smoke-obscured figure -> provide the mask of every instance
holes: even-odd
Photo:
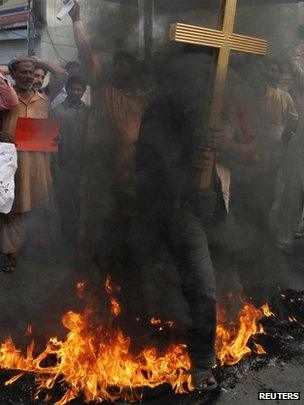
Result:
[[[80,7],[77,1],[75,6],[70,13],[73,23],[75,40],[78,50],[81,63],[88,75],[92,91],[92,110],[90,118],[82,180],[82,196],[80,230],[80,253],[82,257],[91,257],[98,253],[102,255],[107,251],[117,248],[115,257],[119,258],[119,252],[126,241],[126,233],[135,211],[134,160],[135,143],[137,139],[141,120],[147,101],[146,95],[136,86],[136,60],[131,54],[121,51],[115,54],[113,58],[112,70],[113,78],[112,82],[107,81],[101,64],[93,53],[85,32],[80,15]]]
[[[304,105],[303,101],[304,91],[304,71],[300,63],[301,53],[301,49],[295,49],[292,54],[289,60],[289,65],[292,76],[292,83],[290,91],[296,106],[300,119],[299,125],[295,135],[288,144],[282,172],[281,183],[281,191],[278,195],[273,210],[273,223],[274,233],[279,247],[285,254],[292,254],[294,251],[294,242],[295,236],[303,237],[303,218],[304,196],[304,162],[303,158],[304,154]]]
[[[275,239],[269,230],[273,228],[277,199],[281,192],[281,180],[283,164],[287,146],[296,131],[298,123],[298,115],[291,97],[286,91],[281,90],[278,86],[282,72],[281,64],[277,61],[272,59],[265,60],[258,58],[249,60],[246,70],[246,77],[253,92],[247,112],[255,143],[257,147],[258,158],[256,165],[242,171],[235,178],[235,186],[236,194],[234,200],[234,210],[242,235],[243,248],[240,257],[242,273],[247,282],[249,277],[250,284],[254,284],[256,279],[263,275],[265,279],[264,286],[273,285],[273,274],[270,269],[276,268],[276,283],[284,282],[280,278],[284,272],[284,262],[279,255],[275,247]],[[257,258],[256,251],[260,252]]]
[[[38,209],[42,212],[41,217],[46,217],[52,202],[52,178],[50,168],[50,153],[44,152],[32,152],[18,151],[18,168],[15,178],[15,200],[12,212],[8,215],[1,217],[0,247],[1,254],[2,252],[6,258],[1,269],[6,272],[11,272],[15,271],[16,265],[16,255],[23,241],[25,230],[25,215],[34,209]],[[47,97],[32,89],[36,64],[36,60],[29,57],[23,57],[10,62],[9,67],[10,73],[16,84],[15,89],[19,99],[19,103],[15,108],[3,113],[2,130],[1,140],[7,142],[14,142],[15,131],[18,117],[39,118],[48,118],[50,113],[50,106]],[[48,239],[46,226],[47,220],[40,225],[45,227],[41,232],[41,243],[44,238]]]
[[[55,179],[55,188],[61,222],[61,228],[67,244],[73,249],[77,248],[79,228],[79,203],[80,183],[84,153],[86,139],[89,114],[90,108],[84,104],[81,100],[86,90],[86,82],[80,76],[71,76],[66,84],[67,99],[54,109],[54,115],[61,123],[59,148],[58,153],[58,170]]]
[[[192,364],[192,378],[196,390],[211,390],[216,388],[217,384],[212,373],[212,367],[215,362],[214,346],[216,322],[215,306],[216,302],[216,291],[213,267],[208,244],[217,225],[224,222],[226,214],[226,206],[223,195],[227,189],[226,176],[214,171],[212,185],[209,191],[198,190],[196,186],[197,173],[209,167],[211,163],[211,148],[217,152],[219,162],[228,169],[230,161],[249,163],[254,148],[252,144],[239,143],[234,140],[234,129],[229,116],[223,115],[223,127],[212,131],[208,130],[209,109],[212,78],[211,74],[213,63],[212,58],[190,48],[178,55],[174,55],[162,67],[159,78],[160,86],[160,94],[144,116],[136,151],[136,164],[138,180],[138,197],[139,215],[141,219],[142,233],[138,240],[139,257],[143,266],[153,253],[153,246],[160,237],[168,250],[181,276],[183,295],[190,308],[190,313],[193,323],[188,335],[188,348]],[[153,229],[155,234],[148,237]]]

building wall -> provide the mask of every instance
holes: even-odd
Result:
[[[5,65],[12,59],[18,57],[27,53],[27,33],[26,24],[28,16],[26,7],[27,3],[27,0],[9,0],[0,3],[0,11],[1,12],[0,19],[0,65]]]
[[[101,56],[105,63],[109,63],[111,56],[115,50],[123,48],[128,49],[137,55],[138,49],[138,25],[139,23],[137,7],[127,6],[123,6],[119,4],[103,0],[80,0],[82,11],[82,15],[87,31],[92,43],[94,50]],[[69,16],[61,22],[56,19],[56,15],[60,8],[61,4],[58,0],[47,0],[47,19],[48,27],[41,31],[41,46],[40,53],[45,57],[62,64],[70,60],[77,60],[77,53],[74,41],[71,21]]]
[[[241,34],[255,36],[267,39],[269,42],[269,54],[278,56],[284,55],[289,48],[296,43],[296,28],[298,19],[297,15],[299,6],[296,2],[293,4],[287,3],[272,5],[247,6],[240,0],[237,12],[235,31]],[[215,10],[202,10],[186,13],[180,13],[156,16],[155,21],[155,47],[158,48],[166,42],[169,34],[169,23],[181,22],[213,28],[217,26],[217,18]]]
[[[80,0],[83,18],[95,51],[102,57],[106,64],[110,62],[111,56],[116,49],[122,48],[127,49],[137,55],[139,34],[138,30],[139,20],[137,7],[123,5],[104,0]],[[248,6],[244,4],[244,0],[239,0],[235,31],[241,33],[261,37],[269,40],[269,55],[282,56],[297,42],[296,27],[299,23],[304,23],[304,6],[300,3],[285,3],[273,5]],[[39,52],[45,57],[62,64],[69,60],[77,60],[77,54],[73,38],[72,26],[69,17],[60,23],[55,17],[62,3],[58,0],[47,0],[47,17],[48,27],[41,31],[41,42]],[[156,15],[154,21],[154,51],[160,51],[168,41],[170,23],[178,21],[210,27],[215,27],[217,22],[217,12],[210,10],[198,10],[186,13],[181,13],[162,15]]]

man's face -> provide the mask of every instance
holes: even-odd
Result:
[[[45,73],[43,69],[36,69],[34,73],[34,77],[33,88],[34,89],[38,91],[41,90],[42,87],[44,83],[45,77]]]
[[[266,72],[265,66],[263,62],[259,60],[259,61],[256,62],[247,66],[245,70],[245,77],[252,89],[255,90],[265,86]]]
[[[85,91],[81,85],[76,83],[72,84],[65,90],[67,90],[67,94],[68,100],[74,103],[79,103],[82,98]]]
[[[26,62],[21,62],[17,64],[13,73],[12,74],[13,80],[14,78],[17,87],[25,91],[31,89],[34,81],[34,78],[35,66],[33,62],[28,61]]]
[[[74,66],[68,69],[68,71],[69,77],[76,76],[82,75],[81,74],[81,67],[79,66]]]
[[[132,70],[130,65],[127,61],[121,60],[117,59],[119,60],[113,60],[112,66],[114,83],[118,85],[122,85],[128,82],[132,77]]]
[[[280,70],[277,64],[273,63],[269,63],[266,67],[266,75],[267,83],[271,86],[277,86],[280,80],[281,74]]]

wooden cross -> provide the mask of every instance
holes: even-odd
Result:
[[[262,39],[242,35],[234,33],[234,26],[236,14],[237,0],[226,0],[224,6],[223,25],[222,30],[210,29],[181,23],[171,24],[170,31],[170,40],[178,42],[193,44],[210,47],[218,48],[219,52],[216,71],[213,97],[211,107],[211,111],[209,124],[211,128],[216,128],[220,126],[228,68],[231,51],[236,51],[261,55],[267,54],[267,41]],[[214,168],[214,163],[209,171],[205,171],[200,175],[199,188],[206,189],[210,187]],[[213,163],[215,160],[215,155],[213,155]]]

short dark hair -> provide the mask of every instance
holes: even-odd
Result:
[[[279,59],[273,58],[268,58],[265,60],[265,64],[266,66],[272,64],[272,65],[276,65],[278,68],[280,72],[280,73],[284,73],[284,68],[282,63]]]
[[[45,66],[46,65],[40,64],[42,63],[37,63],[35,67],[35,70],[38,70],[39,69],[44,71],[45,75],[47,75],[48,71]]]
[[[69,71],[70,70],[74,68],[81,68],[81,66],[78,62],[74,61],[69,61],[65,66],[65,70]]]
[[[130,67],[134,68],[136,65],[137,60],[136,59],[132,54],[126,51],[119,50],[121,51],[117,51],[113,56],[113,62],[115,62],[122,61],[127,63]]]
[[[71,76],[67,81],[65,86],[68,88],[72,86],[73,84],[77,84],[81,86],[84,91],[85,91],[87,87],[87,83],[83,77],[74,75],[75,76]]]

